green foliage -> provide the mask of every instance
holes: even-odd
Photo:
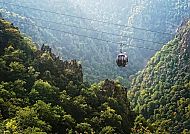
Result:
[[[3,32],[0,36],[4,41],[0,43],[1,50],[0,55],[0,133],[21,134],[19,133],[28,134],[44,134],[55,133],[60,134],[65,133],[75,134],[84,133],[88,134],[99,133],[108,133],[106,134],[117,133],[126,134],[130,133],[133,125],[134,115],[131,111],[129,103],[125,89],[117,82],[106,80],[88,87],[87,84],[83,83],[83,78],[82,67],[76,60],[66,61],[61,60],[50,51],[44,50],[36,50],[34,45],[31,40],[20,35],[19,31],[12,26],[9,22],[0,19],[0,28]]]
[[[29,94],[30,98],[31,96],[31,100],[35,102],[37,100],[42,100],[46,102],[51,102],[53,101],[56,94],[57,89],[56,88],[51,86],[48,82],[44,82],[43,80],[39,80],[35,81],[35,82],[32,88],[30,93]]]
[[[115,131],[111,126],[108,126],[104,127],[100,133],[101,134],[111,134],[115,133]]]
[[[93,134],[94,133],[92,127],[91,129],[91,125],[87,123],[79,123],[81,124],[77,124],[76,129],[77,129],[77,133],[84,133],[88,134],[89,133]]]
[[[178,33],[175,38],[166,45],[154,56],[150,60],[146,68],[139,73],[136,78],[133,79],[131,90],[129,91],[128,95],[131,101],[132,106],[139,115],[136,119],[135,123],[134,132],[140,131],[142,133],[146,132],[159,133],[188,133],[190,129],[189,120],[190,91],[190,85],[189,87],[190,77],[190,49],[188,40],[190,36],[189,32],[190,30],[189,28],[190,22],[186,22],[188,23],[179,29]]]

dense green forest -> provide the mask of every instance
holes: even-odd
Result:
[[[188,22],[178,29],[178,33],[174,39],[167,44],[158,52],[151,58],[147,65],[145,69],[144,69],[136,75],[132,82],[131,89],[128,94],[130,98],[131,104],[137,114],[139,112],[139,116],[135,119],[136,123],[135,128],[140,127],[138,123],[142,123],[144,134],[145,132],[160,133],[190,133],[190,20]]]
[[[119,76],[124,79],[123,82],[125,84],[130,75],[134,74],[140,70],[143,69],[149,59],[155,52],[150,50],[127,46],[127,45],[145,47],[149,47],[155,49],[159,49],[166,43],[174,37],[175,31],[180,24],[182,20],[189,17],[190,12],[189,1],[187,0],[124,0],[89,0],[91,1],[83,0],[40,0],[27,1],[25,0],[18,0],[16,1],[10,0],[5,1],[5,2],[54,12],[63,13],[76,16],[121,24],[125,25],[128,27],[123,27],[81,19],[65,16],[58,14],[54,14],[47,12],[43,12],[26,8],[19,7],[12,5],[0,3],[0,12],[2,12],[4,18],[9,20],[19,27],[21,31],[32,37],[33,41],[37,42],[40,46],[45,43],[51,46],[55,54],[59,55],[65,59],[76,59],[80,61],[83,66],[84,80],[88,80],[88,82],[97,82],[106,78],[115,79]],[[109,43],[78,36],[66,34],[38,27],[35,25],[49,27],[55,29],[60,29],[65,31],[99,38],[119,42],[123,41],[127,44],[124,49],[130,57],[128,69],[119,69],[115,64],[115,59],[119,50],[119,44]],[[84,29],[62,25],[63,24],[72,25],[90,29],[108,32],[121,35],[122,36],[115,36],[100,32],[91,31]],[[158,44],[136,39],[133,38],[137,38],[152,41],[159,42],[162,44]],[[150,31],[145,31],[133,28],[136,27],[148,29]],[[171,33],[173,34],[162,34],[162,32]],[[56,23],[46,22],[48,21],[58,22]],[[29,25],[24,23],[29,23]],[[155,31],[157,32],[150,32]]]
[[[29,38],[21,34],[19,30],[10,23],[4,20],[0,19],[0,79],[0,133],[15,134],[25,133],[28,134],[35,134],[38,132],[42,134],[49,133],[74,133],[78,134],[81,133],[115,133],[115,132],[123,134],[130,133],[133,123],[135,114],[130,109],[129,103],[126,90],[116,81],[105,80],[97,84],[89,85],[84,83],[83,80],[82,66],[75,60],[67,61],[63,61],[51,52],[51,48],[48,46],[43,46],[39,51]]]
[[[190,134],[190,19],[190,0],[79,0],[19,0],[15,1],[11,0],[2,0],[0,3],[0,134],[63,134],[127,134],[131,133],[136,134]],[[116,57],[120,50],[120,42],[124,43],[123,51],[127,52],[129,62],[126,68],[119,68],[115,62]]]
[[[41,50],[37,49],[35,44],[29,38],[24,35],[15,27],[11,23],[4,20],[0,20],[0,30],[1,28],[0,43],[1,48],[0,55],[0,97],[0,115],[1,119],[0,124],[0,133],[71,133],[118,133],[148,133],[189,133],[190,125],[189,117],[190,113],[190,91],[190,59],[189,36],[190,30],[190,21],[178,29],[178,33],[174,39],[167,44],[158,52],[151,59],[144,70],[136,75],[132,82],[131,91],[130,89],[128,95],[135,112],[140,115],[136,117],[135,113],[130,110],[130,105],[127,96],[126,90],[116,81],[105,80],[97,84],[89,85],[83,82],[82,66],[75,60],[67,61],[63,61],[52,52],[50,46],[42,46]]]

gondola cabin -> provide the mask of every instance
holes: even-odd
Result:
[[[128,63],[128,57],[126,53],[120,53],[117,57],[116,62],[118,66],[119,67],[126,67]]]

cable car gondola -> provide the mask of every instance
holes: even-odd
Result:
[[[126,67],[126,66],[128,63],[128,57],[126,53],[121,53],[119,54],[118,55],[116,61],[116,62],[119,68],[120,67]]]
[[[119,66],[117,67],[126,67],[128,63],[128,57],[125,51],[123,54],[122,49],[122,43],[121,45],[120,54],[118,54],[116,61],[117,65]]]

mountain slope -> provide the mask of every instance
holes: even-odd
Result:
[[[93,82],[97,82],[104,79],[109,78],[113,79],[117,78],[118,73],[124,77],[123,73],[124,71],[118,69],[115,63],[115,59],[117,55],[117,48],[119,45],[95,40],[88,38],[80,37],[64,33],[41,28],[34,26],[35,25],[48,27],[73,33],[93,37],[100,38],[108,40],[113,38],[113,36],[102,34],[83,29],[73,27],[69,27],[64,25],[60,25],[39,20],[34,18],[41,18],[41,15],[43,15],[43,20],[53,21],[55,22],[87,28],[94,30],[98,30],[97,27],[93,26],[91,22],[73,18],[69,18],[64,16],[60,18],[61,16],[47,13],[39,13],[34,11],[28,12],[28,9],[20,9],[7,5],[2,9],[3,17],[14,23],[16,25],[22,28],[22,32],[26,33],[26,34],[31,36],[34,40],[40,44],[46,43],[52,47],[55,52],[65,59],[75,59],[80,60],[83,66],[84,74],[84,79]],[[72,12],[77,12],[78,16],[80,16],[83,14],[77,6],[72,4],[70,2],[66,3],[62,3],[63,5],[59,10],[68,10],[68,13],[75,14]],[[49,10],[47,6],[42,4],[44,2],[38,1],[37,7]],[[128,74],[132,74],[134,72],[134,68],[127,70]],[[30,6],[36,7],[36,2],[32,2]],[[56,9],[58,8],[53,8],[57,12],[61,12]],[[53,1],[51,1],[49,5],[53,5]],[[25,5],[28,6],[27,2]],[[99,31],[104,31],[103,29]],[[69,50],[69,54],[67,50]],[[40,7],[41,4],[43,5]],[[32,17],[33,19],[29,18]],[[30,23],[28,24],[24,23]]]
[[[158,52],[151,58],[147,65],[145,69],[138,73],[136,77],[133,80],[132,84],[131,89],[128,94],[130,98],[132,106],[136,112],[140,114],[156,129],[151,130],[154,131],[166,133],[178,133],[188,131],[189,133],[190,127],[190,122],[189,118],[190,112],[190,20],[179,29],[178,28],[178,33],[174,39],[167,44]]]
[[[19,30],[10,23],[0,18],[0,96],[0,133],[41,133],[45,134],[54,133],[60,134],[65,133],[71,133],[75,134],[84,133],[117,133],[126,134],[130,133],[134,118],[134,113],[130,110],[130,106],[125,89],[117,82],[106,80],[94,85],[89,86],[83,83],[83,76],[82,67],[76,60],[66,61],[59,60],[61,59],[53,54],[51,48],[48,46],[43,45],[39,51],[33,42],[27,37],[21,34]]]
[[[4,2],[35,8],[66,14],[104,21],[112,22],[128,26],[127,27],[123,27],[101,23],[82,19],[75,18],[57,14],[52,14],[48,12],[43,12],[34,10],[27,8],[16,7],[12,5],[0,3],[4,17],[12,22],[21,28],[23,32],[32,37],[33,41],[38,42],[41,46],[44,42],[52,47],[55,52],[56,52],[65,59],[76,59],[82,61],[84,73],[84,80],[89,80],[93,83],[106,78],[115,79],[119,76],[123,76],[125,83],[128,77],[144,67],[149,59],[155,52],[144,49],[130,47],[126,45],[124,49],[128,54],[130,59],[128,68],[123,70],[118,68],[115,64],[115,59],[119,51],[119,46],[118,44],[103,42],[87,38],[70,35],[64,33],[36,27],[35,25],[43,26],[65,31],[113,41],[115,42],[119,42],[123,41],[128,44],[131,45],[156,49],[160,49],[163,44],[158,44],[129,38],[130,37],[165,43],[169,41],[172,37],[172,35],[157,33],[159,31],[164,32],[169,32],[174,33],[177,27],[183,19],[189,16],[189,4],[188,0],[181,0],[177,1],[169,0],[142,0],[144,1],[124,0],[93,0],[89,1],[81,0],[65,0],[64,2],[61,0],[34,0],[30,1],[20,0],[16,1],[10,0]],[[104,31],[116,34],[119,34],[127,37],[108,35],[104,33],[100,32],[91,31],[79,28],[73,27],[47,22],[50,21],[87,28],[94,30]],[[144,28],[150,30],[150,31],[136,29],[132,27]],[[15,17],[15,15],[19,15],[21,17]],[[31,25],[24,24],[22,23],[28,23]],[[66,53],[68,49],[70,53]],[[157,31],[157,32],[149,32],[151,31]]]

